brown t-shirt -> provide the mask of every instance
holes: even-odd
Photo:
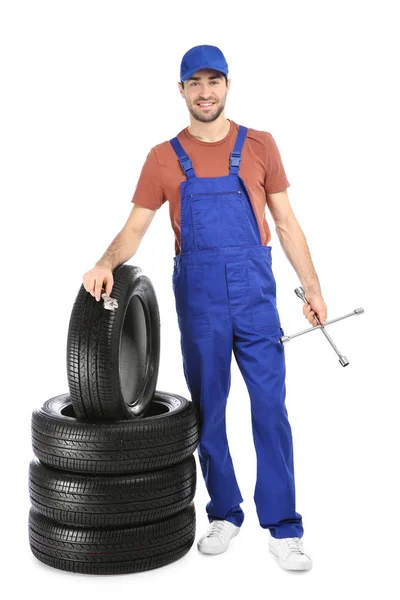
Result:
[[[289,185],[276,142],[269,132],[248,128],[242,151],[242,160],[240,165],[239,174],[246,184],[257,220],[263,245],[267,245],[271,238],[270,230],[265,217],[266,194],[284,191]],[[131,202],[154,210],[159,209],[168,199],[171,224],[175,235],[175,256],[181,253],[180,234],[180,182],[186,179],[176,154],[169,141],[165,141],[151,148],[144,164]],[[231,125],[227,137],[215,142],[206,142],[198,140],[188,132],[187,128],[182,130],[177,136],[184,150],[191,160],[195,173],[199,177],[221,177],[229,174],[229,157],[233,149],[239,127],[237,123],[229,119]]]

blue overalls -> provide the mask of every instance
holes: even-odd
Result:
[[[169,140],[188,179],[180,183],[181,253],[174,257],[173,285],[186,383],[199,414],[200,437],[197,449],[202,472],[210,498],[206,508],[209,522],[215,519],[225,519],[241,527],[245,514],[239,505],[243,500],[236,478],[227,440],[225,413],[231,381],[231,362],[232,350],[247,387],[251,403],[252,430],[257,460],[257,473],[254,497],[260,527],[269,529],[273,538],[303,537],[302,516],[295,511],[295,490],[292,433],[285,404],[286,387],[285,382],[286,369],[284,350],[278,339],[283,333],[276,303],[276,284],[272,269],[271,246],[262,245],[259,229],[246,185],[238,174],[247,128],[240,125],[230,161],[230,170],[227,176],[212,178],[197,178],[191,161],[176,137]]]

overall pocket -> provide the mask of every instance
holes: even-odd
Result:
[[[245,208],[246,199],[241,189],[221,192],[207,192],[190,194],[193,235],[193,242],[195,250],[203,250],[211,248],[246,245],[248,244],[248,221]]]
[[[276,304],[276,282],[271,268],[271,256],[267,253],[266,259],[260,263],[253,261],[249,261],[248,276],[251,311],[253,325],[255,330],[271,331],[281,328],[280,319]]]
[[[179,277],[173,275],[176,308],[182,336],[191,339],[196,339],[211,336],[211,324],[204,284],[204,267],[201,265],[181,265],[179,275]]]

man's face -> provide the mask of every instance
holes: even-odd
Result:
[[[216,120],[223,111],[226,103],[226,99],[230,84],[230,79],[226,85],[224,75],[217,71],[209,69],[204,69],[196,72],[189,79],[184,82],[184,89],[179,82],[181,96],[185,98],[186,104],[190,113],[196,120],[204,122],[210,122]],[[201,106],[200,103],[206,103],[211,102],[211,106]]]

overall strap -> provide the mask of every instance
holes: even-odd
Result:
[[[237,174],[240,166],[242,148],[244,143],[248,128],[240,125],[239,128],[233,151],[230,156],[230,174]],[[175,137],[169,140],[178,158],[185,175],[189,178],[196,177],[191,161],[187,154],[185,152],[177,137]]]
[[[196,176],[190,159],[184,150],[177,137],[175,137],[169,140],[174,150],[178,157],[180,163],[185,175],[189,178],[193,178]]]
[[[230,156],[230,174],[237,174],[239,170],[241,160],[241,156],[242,148],[244,143],[248,128],[244,126],[240,125],[239,128],[233,151]]]

